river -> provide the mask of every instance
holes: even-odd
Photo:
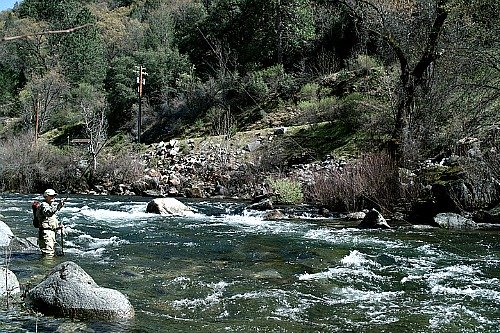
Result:
[[[180,200],[199,211],[192,217],[174,218],[145,213],[148,198],[134,197],[97,197],[71,196],[58,216],[65,223],[64,254],[51,260],[42,259],[38,254],[13,254],[9,261],[9,267],[17,276],[23,288],[35,285],[57,264],[66,261],[76,261],[100,286],[118,290],[128,296],[136,312],[136,319],[126,322],[76,321],[68,319],[38,316],[18,306],[0,305],[0,332],[335,332],[500,332],[500,236],[498,232],[458,232],[400,227],[393,230],[359,230],[355,228],[338,228],[334,222],[321,219],[304,219],[265,221],[259,213],[245,211],[241,203],[225,201],[198,201]],[[15,235],[21,237],[36,236],[37,232],[31,225],[31,202],[35,196],[2,194],[0,202],[0,213]]]

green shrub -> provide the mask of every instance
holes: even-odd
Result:
[[[378,60],[371,56],[367,55],[360,54],[360,55],[355,56],[348,60],[348,66],[349,70],[355,70],[368,71],[371,69],[376,68],[381,66]]]
[[[292,75],[286,73],[282,65],[277,65],[251,73],[246,87],[245,88],[251,95],[258,99],[263,100],[270,96],[289,97],[291,96],[295,88],[295,81]]]
[[[300,204],[303,200],[303,194],[300,182],[299,181],[287,178],[278,178],[280,179],[269,178],[268,182],[272,192],[272,197],[275,202],[285,204]]]

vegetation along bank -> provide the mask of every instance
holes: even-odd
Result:
[[[430,0],[426,1],[328,1],[318,0],[260,1],[63,0],[55,1],[22,0],[11,10],[0,12],[0,191],[40,193],[47,187],[68,193],[237,198],[258,201],[269,199],[275,204],[312,204],[324,212],[353,212],[372,208],[410,223],[435,223],[434,216],[444,212],[458,213],[477,222],[498,223],[500,195],[499,28],[499,1]]]

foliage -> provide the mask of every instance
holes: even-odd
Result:
[[[145,66],[147,74],[142,101],[144,137],[151,142],[186,134],[195,135],[218,133],[232,134],[236,131],[267,126],[311,125],[297,134],[276,139],[262,156],[257,168],[282,171],[297,162],[321,158],[347,145],[375,150],[381,140],[398,152],[392,155],[404,166],[417,167],[423,159],[452,151],[464,136],[474,136],[492,146],[484,129],[499,124],[499,2],[494,0],[477,1],[449,0],[414,1],[350,0],[331,1],[315,0],[172,0],[24,0],[13,10],[0,13],[0,37],[17,36],[21,38],[0,41],[0,115],[19,118],[4,123],[23,123],[16,131],[34,130],[35,114],[39,115],[39,131],[44,134],[57,128],[69,127],[82,120],[80,103],[67,94],[90,86],[94,91],[87,100],[99,105],[95,110],[105,111],[109,135],[121,132],[133,138],[137,122],[138,100],[135,66]],[[65,33],[51,32],[84,25],[84,28]],[[358,146],[354,139],[368,141]],[[24,181],[13,181],[21,187]]]
[[[267,181],[271,190],[273,201],[277,203],[286,204],[298,204],[302,202],[304,197],[303,194],[301,184],[299,181],[293,179],[285,178],[268,178]]]

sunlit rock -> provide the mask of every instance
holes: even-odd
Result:
[[[271,199],[264,199],[260,201],[251,204],[246,208],[248,209],[264,211],[265,210],[269,210],[273,209],[273,204]]]
[[[274,210],[267,211],[263,216],[264,219],[267,220],[277,220],[284,219],[285,217],[285,216],[281,211],[277,209],[272,209]]]
[[[25,300],[27,305],[36,311],[48,315],[76,318],[107,319],[128,319],[133,318],[135,313],[133,308],[127,297],[117,290],[100,287],[94,281],[87,273],[74,262],[68,261],[55,266],[42,282],[27,292]]]
[[[4,247],[9,245],[12,238],[14,236],[13,233],[8,225],[2,221],[0,221],[0,247]]]
[[[4,296],[16,294],[20,292],[20,286],[18,280],[16,276],[13,272],[8,269],[4,267],[0,267],[0,281],[2,281],[0,284],[0,296],[4,297]]]
[[[476,223],[472,220],[455,213],[439,213],[434,218],[434,222],[440,227],[446,229],[477,229],[478,227]]]
[[[178,200],[174,198],[156,198],[151,201],[147,204],[146,212],[169,216],[184,216],[191,215],[195,212],[192,208],[184,204]]]

